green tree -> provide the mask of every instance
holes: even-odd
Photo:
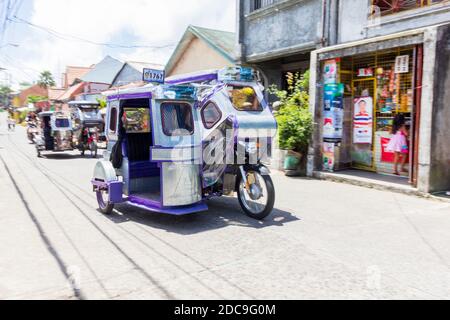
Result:
[[[100,105],[99,109],[101,110],[107,107],[107,104],[106,99],[102,98],[98,98],[96,99],[97,101]]]
[[[280,90],[275,86],[269,87],[269,92],[275,95],[279,100],[279,108],[275,112],[276,117],[278,124],[278,138],[280,149],[292,150],[306,154],[312,133],[313,127],[312,113],[309,110],[309,84],[310,72],[308,71],[302,75],[298,73],[288,73],[287,78],[288,90]]]
[[[10,96],[12,92],[12,90],[10,87],[6,86],[0,86],[0,104],[5,106],[8,105]]]
[[[40,73],[40,74],[38,82],[37,82],[39,86],[43,88],[47,88],[56,86],[56,83],[50,71],[44,71]]]
[[[47,97],[34,95],[31,95],[27,97],[27,102],[33,104],[38,102],[45,101],[48,99]]]

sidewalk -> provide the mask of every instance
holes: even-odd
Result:
[[[313,174],[314,178],[321,180],[343,183],[379,190],[389,191],[408,195],[421,197],[450,202],[450,197],[432,195],[420,191],[409,184],[407,178],[380,174],[358,170],[345,170],[345,171],[330,173],[332,172],[325,172],[315,171]]]

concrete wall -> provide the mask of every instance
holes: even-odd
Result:
[[[444,3],[422,8],[418,8],[380,17],[379,20],[369,20],[371,0],[340,0],[339,6],[338,39],[339,43],[342,43],[395,33],[408,30],[415,29],[438,24],[450,21],[450,3]],[[372,26],[370,25],[372,21],[377,22]]]
[[[203,41],[197,38],[192,40],[179,60],[175,65],[170,74],[165,76],[170,76],[198,71],[202,70],[213,69],[218,69],[234,65],[216,51],[209,46]]]
[[[433,124],[431,136],[431,157],[430,180],[430,192],[439,191],[450,190],[450,57],[450,25],[448,26],[439,28],[436,36],[437,40],[436,47],[436,62],[434,75],[435,79],[434,86],[434,98],[432,120]]]
[[[240,40],[243,46],[243,52],[247,59],[255,56],[300,46],[306,44],[315,47],[314,43],[320,42],[321,36],[322,8],[322,1],[318,0],[279,0],[272,6],[251,12],[251,1],[242,0],[241,25]]]

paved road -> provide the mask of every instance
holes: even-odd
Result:
[[[4,114],[0,115],[0,299],[254,299],[351,299],[450,298],[450,204],[329,182],[304,179],[289,179],[279,174],[273,174],[277,195],[276,210],[266,222],[253,221],[242,214],[236,199],[222,198],[210,202],[210,212],[183,217],[174,217],[150,213],[122,205],[112,217],[106,217],[98,212],[89,181],[96,160],[79,157],[76,153],[37,159],[33,146],[28,144],[22,127],[15,133],[6,133]]]

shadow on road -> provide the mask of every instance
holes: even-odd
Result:
[[[168,232],[184,235],[191,235],[232,226],[237,227],[261,229],[267,227],[278,226],[280,227],[288,223],[301,220],[291,213],[275,208],[271,215],[263,221],[257,221],[245,215],[241,209],[236,198],[223,197],[208,201],[209,211],[185,216],[174,216],[155,213],[151,212],[125,204],[121,205],[117,205],[114,213],[107,217],[116,224],[130,222],[130,221],[151,227],[165,230]]]
[[[53,153],[49,154],[43,154],[41,159],[65,161],[66,160],[85,159],[99,159],[103,157],[99,155],[95,158],[88,154],[88,155],[83,156],[80,154],[76,155],[78,154]]]

